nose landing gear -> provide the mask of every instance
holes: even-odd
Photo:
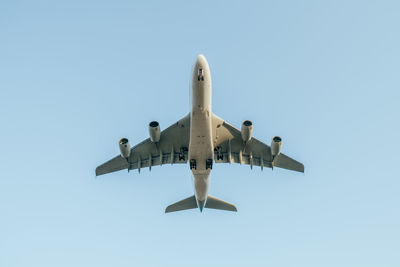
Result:
[[[198,81],[204,81],[204,73],[203,69],[198,69]]]

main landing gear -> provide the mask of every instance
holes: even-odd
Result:
[[[197,170],[197,164],[195,159],[191,159],[190,162],[190,167],[191,171],[193,169]],[[208,169],[212,169],[213,163],[213,159],[207,159],[206,162],[206,170]]]
[[[218,147],[214,148],[214,150],[216,153],[216,160],[223,160],[223,156],[222,149],[220,146],[216,146]]]
[[[194,169],[196,170],[197,168],[196,160],[195,159],[191,159],[190,162],[190,168],[191,170]]]
[[[206,169],[212,169],[213,164],[213,160],[211,159],[207,159],[206,162]]]
[[[185,153],[189,152],[188,151],[188,148],[186,147],[181,147],[179,154],[179,159],[180,161],[184,161],[185,159]]]

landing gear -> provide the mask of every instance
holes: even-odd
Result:
[[[223,156],[222,149],[220,146],[217,146],[214,150],[216,153],[216,160],[223,160]]]
[[[198,69],[198,81],[204,81],[204,73],[203,69]]]
[[[186,147],[181,147],[179,155],[179,159],[180,161],[184,161],[185,159],[185,152],[189,151],[188,150],[188,148]]]
[[[207,159],[206,162],[206,169],[212,169],[213,164],[213,160],[211,159]]]
[[[191,170],[194,169],[196,170],[197,168],[196,160],[195,159],[191,159],[190,162],[190,168]]]

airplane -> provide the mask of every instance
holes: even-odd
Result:
[[[214,163],[236,163],[253,166],[260,166],[261,170],[265,167],[272,168],[277,167],[299,172],[305,172],[303,164],[281,153],[282,139],[278,136],[273,137],[270,146],[252,137],[253,124],[249,119],[243,122],[239,130],[216,115],[212,111],[212,89],[210,68],[205,56],[200,54],[196,60],[193,70],[191,89],[191,110],[187,115],[161,132],[159,123],[155,121],[149,122],[149,138],[131,148],[128,138],[122,138],[119,142],[120,154],[96,168],[96,176],[126,169],[139,171],[143,168],[150,168],[165,164],[185,164],[189,161],[189,166],[194,178],[194,195],[166,207],[165,213],[198,208],[202,212],[204,208],[232,211],[237,211],[235,205],[209,195],[210,175]]]

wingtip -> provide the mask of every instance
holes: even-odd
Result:
[[[97,176],[101,175],[99,167],[96,167],[95,172],[96,177]]]
[[[171,205],[167,206],[165,209],[165,213],[170,213],[171,211]]]

